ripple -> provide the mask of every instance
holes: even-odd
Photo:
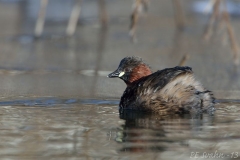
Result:
[[[73,98],[65,99],[53,97],[43,97],[45,98],[28,99],[12,100],[6,101],[2,101],[0,102],[0,106],[44,106],[49,106],[69,104],[83,104],[100,105],[118,105],[119,103],[119,101],[117,100],[108,100],[90,99],[77,99]]]

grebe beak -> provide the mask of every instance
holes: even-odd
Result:
[[[106,77],[110,78],[114,78],[119,77],[119,78],[123,76],[125,73],[126,72],[121,71],[118,69],[112,73],[111,73]]]
[[[111,73],[106,77],[110,78],[114,78],[119,77],[120,72],[121,71],[117,70]]]

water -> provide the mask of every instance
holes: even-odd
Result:
[[[239,159],[239,139],[240,77],[240,70],[235,68],[233,64],[233,59],[226,29],[219,27],[214,28],[215,32],[209,42],[202,40],[208,16],[202,14],[205,4],[201,5],[199,0],[186,0],[182,2],[186,25],[184,31],[177,31],[174,18],[174,7],[171,1],[151,0],[149,11],[140,17],[136,32],[138,40],[136,44],[131,43],[129,36],[129,21],[132,10],[132,1],[106,1],[107,14],[109,19],[107,28],[101,27],[100,23],[98,2],[94,0],[83,2],[78,27],[73,37],[66,37],[65,30],[75,1],[51,0],[47,8],[46,19],[42,36],[37,38],[33,35],[40,3],[36,0],[0,0],[0,45],[1,49],[0,64],[0,159],[57,159],[122,159],[126,160],[137,159],[141,160],[150,159],[229,159],[234,158]],[[191,66],[196,76],[206,88],[213,91],[216,98],[225,98],[230,100],[219,100],[214,115],[205,114],[196,116],[188,115],[161,116],[153,114],[143,114],[135,112],[129,112],[119,115],[118,108],[119,99],[126,86],[121,80],[107,79],[106,75],[115,70],[123,56],[140,56],[156,70],[176,66],[185,54],[191,55],[185,64]],[[238,30],[240,24],[236,17],[232,22],[235,38],[240,37]],[[239,15],[234,7],[228,5],[230,14],[237,17]]]
[[[240,105],[239,101],[227,101],[221,100],[216,106],[217,109],[214,115],[205,114],[194,117],[188,114],[184,115],[161,116],[154,114],[143,114],[135,112],[130,112],[119,115],[118,108],[118,100],[67,99],[50,97],[41,98],[3,101],[0,104],[0,112],[1,116],[0,123],[0,134],[1,138],[0,145],[0,151],[1,159],[180,159],[204,158],[213,159],[220,155],[220,159],[229,159],[234,157],[239,159],[239,141]]]

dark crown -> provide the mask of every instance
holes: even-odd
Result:
[[[149,65],[147,65],[147,64],[143,62],[142,58],[133,56],[131,57],[126,57],[123,59],[121,61],[119,65],[119,68],[134,67],[140,65],[138,64],[143,64],[147,66],[150,68]]]

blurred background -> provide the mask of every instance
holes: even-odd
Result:
[[[220,5],[218,0],[141,0],[45,0],[0,0],[0,76],[1,80],[0,89],[2,96],[6,98],[25,96],[29,97],[40,96],[55,96],[89,98],[119,98],[125,89],[125,85],[120,79],[107,79],[107,74],[116,69],[121,59],[127,56],[140,56],[151,66],[154,71],[161,69],[178,65],[182,59],[183,64],[192,67],[197,77],[206,87],[214,92],[217,98],[240,98],[240,85],[238,61],[238,49],[240,33],[240,2],[236,0],[222,1]]]
[[[192,153],[218,153],[226,154],[225,159],[239,158],[240,106],[239,100],[240,95],[239,47],[240,41],[240,0],[234,0],[0,0],[0,144],[0,159],[88,159],[136,159],[140,160],[153,159],[192,159]],[[127,112],[121,115],[118,110],[119,99],[126,87],[125,83],[119,79],[110,79],[105,76],[117,68],[121,59],[127,56],[140,56],[151,66],[153,71],[180,65],[186,65],[192,67],[196,76],[206,88],[213,91],[218,101],[214,115],[202,114],[198,116],[187,115],[168,115],[164,116],[143,114],[136,112]]]

